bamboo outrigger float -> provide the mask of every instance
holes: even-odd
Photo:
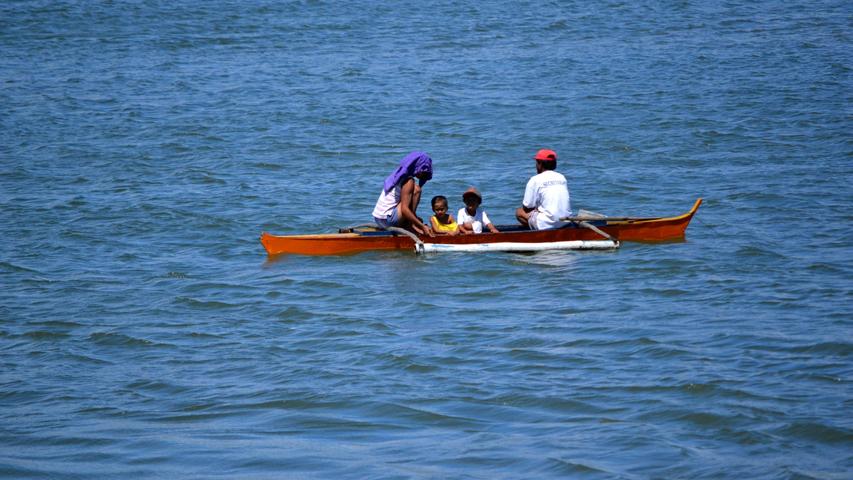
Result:
[[[450,251],[533,251],[551,249],[570,249],[591,250],[618,248],[621,242],[659,242],[683,239],[688,225],[702,202],[700,197],[687,213],[672,217],[637,218],[627,217],[572,217],[564,219],[570,223],[562,228],[534,231],[517,225],[497,226],[499,233],[486,233],[467,235],[425,237],[401,229],[381,230],[375,227],[355,227],[342,229],[337,233],[305,235],[278,236],[263,232],[260,239],[269,256],[285,254],[316,255],[345,255],[377,250],[413,250],[419,253]]]

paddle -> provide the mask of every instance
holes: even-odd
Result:
[[[580,217],[565,217],[560,219],[563,221],[567,221],[577,225],[580,227],[589,229],[614,243],[617,247],[620,245],[619,241],[614,238],[610,235],[597,227],[596,227]],[[599,217],[593,220],[599,220],[603,219]]]

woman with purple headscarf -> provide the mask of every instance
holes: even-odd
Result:
[[[432,159],[423,151],[413,151],[402,159],[396,170],[385,179],[382,191],[377,201],[373,212],[374,220],[381,228],[396,227],[408,228],[420,234],[434,236],[432,230],[415,214],[421,197],[422,186],[432,178]],[[415,178],[419,180],[415,183]]]

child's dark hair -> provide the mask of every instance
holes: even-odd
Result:
[[[447,203],[447,199],[445,196],[439,195],[432,198],[431,203],[432,208],[434,209],[437,203],[443,201],[446,205]]]

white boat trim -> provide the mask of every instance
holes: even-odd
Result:
[[[570,241],[533,243],[513,242],[478,243],[466,244],[448,244],[426,243],[416,246],[416,253],[464,252],[491,252],[495,251],[512,252],[529,252],[551,250],[610,250],[619,248],[620,243],[608,240],[574,240]]]

